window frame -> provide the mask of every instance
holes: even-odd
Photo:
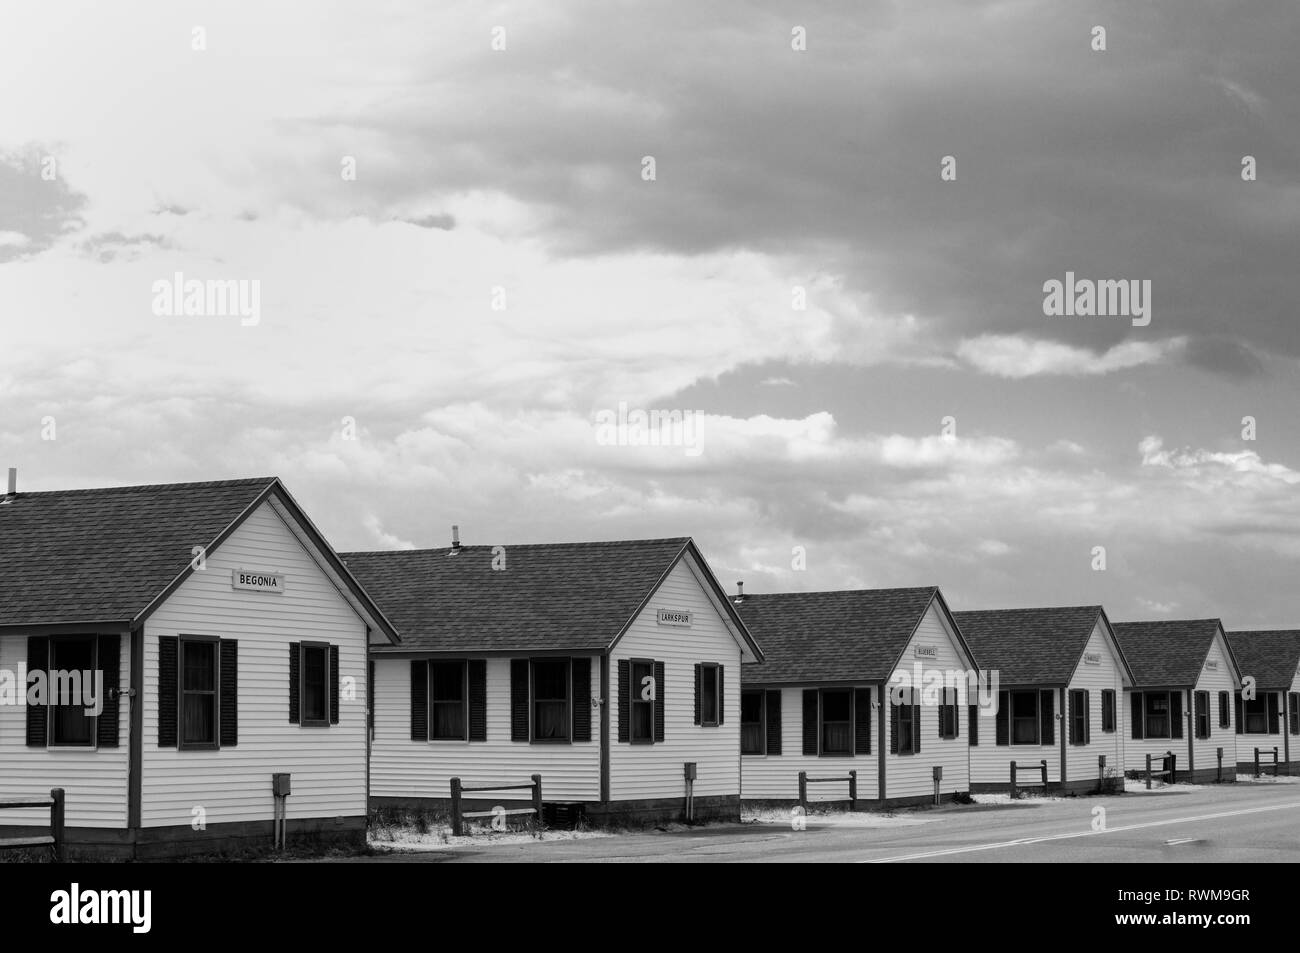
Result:
[[[1176,740],[1172,733],[1173,716],[1172,711],[1172,691],[1143,691],[1143,740]],[[1152,715],[1150,710],[1152,700],[1163,698],[1165,706],[1163,717],[1165,721],[1164,734],[1154,734],[1150,728]]]
[[[1259,735],[1268,735],[1268,709],[1267,698],[1268,692],[1258,692],[1253,700],[1242,697],[1242,734]],[[1254,717],[1263,718],[1263,729],[1256,731],[1250,729],[1252,713],[1249,709],[1252,704],[1260,705],[1261,711],[1254,713]]]
[[[648,658],[630,658],[629,663],[629,683],[626,688],[629,705],[628,743],[635,745],[653,745],[655,741],[655,709],[661,686],[655,683],[655,698],[651,700],[644,700],[639,696],[640,681],[636,674],[639,666],[647,670],[651,679],[655,678],[655,660]],[[646,722],[648,726],[648,737],[638,738],[636,734],[638,705],[648,708],[649,714]]]
[[[944,687],[941,691],[941,699],[938,713],[939,717],[938,729],[940,738],[944,740],[951,740],[959,738],[959,725],[958,708],[960,696],[956,688]],[[952,701],[947,700],[951,697]]]
[[[841,758],[854,756],[854,688],[830,688],[818,690],[818,757]],[[825,698],[827,694],[842,694],[847,696],[847,718],[828,721],[825,717]],[[847,750],[827,751],[825,729],[828,724],[833,725],[844,724],[847,741]]]
[[[1008,736],[1009,746],[1034,747],[1042,747],[1041,713],[1042,709],[1040,689],[1010,689],[1008,697]],[[1016,727],[1017,721],[1026,721],[1029,716],[1016,716],[1016,695],[1030,695],[1033,699],[1033,714],[1032,718],[1034,733],[1034,738],[1032,742],[1016,740]]]
[[[1194,719],[1193,736],[1197,741],[1211,738],[1211,724],[1209,704],[1209,690],[1193,690],[1193,707]],[[1204,698],[1204,711],[1201,710],[1201,702]]]
[[[529,658],[529,731],[530,743],[542,745],[573,743],[573,673],[572,658],[568,656],[541,656]],[[537,694],[537,665],[557,663],[563,666],[566,695],[563,700],[565,705],[565,716],[563,720],[565,735],[561,737],[538,737],[539,720],[537,707],[539,703],[555,704],[559,699],[549,698],[540,700]],[[466,729],[468,732],[468,711],[466,717]]]
[[[436,659],[430,658],[426,667],[426,676],[428,680],[427,721],[427,740],[433,742],[468,743],[469,719],[469,710],[468,659]],[[453,701],[437,701],[434,692],[434,668],[439,665],[448,666],[459,666],[460,672],[461,697],[460,702],[462,731],[460,737],[435,736],[434,727],[436,720],[434,713],[437,705],[451,706]]]
[[[721,664],[714,662],[702,662],[700,670],[700,727],[718,727],[721,723],[719,719],[721,704],[718,689]],[[709,719],[705,717],[706,681],[706,674],[712,670],[713,686],[712,694],[713,712],[713,719]],[[656,684],[656,698],[659,688]]]
[[[329,727],[331,723],[330,717],[331,681],[332,672],[330,663],[331,645],[327,642],[299,642],[299,660],[298,664],[299,686],[299,726],[309,728]],[[307,652],[320,650],[324,657],[322,690],[323,708],[323,719],[309,719],[306,712],[307,704]]]
[[[207,751],[220,750],[221,724],[220,700],[221,696],[221,639],[216,636],[190,635],[179,635],[177,643],[177,750]],[[192,742],[185,739],[185,697],[195,694],[211,695],[213,710],[213,738],[211,742]],[[207,644],[212,646],[213,672],[213,687],[211,691],[186,690],[185,685],[186,648],[188,644]]]
[[[920,706],[914,701],[920,691],[914,688],[909,691],[907,700],[897,705],[897,735],[894,754],[898,756],[911,756],[917,754],[917,742],[922,723],[920,716]],[[908,729],[908,744],[905,750],[903,743],[903,731],[905,721]]]
[[[54,663],[56,644],[90,641],[92,651],[91,678],[99,668],[99,639],[98,635],[71,634],[50,636],[47,644],[46,659],[47,714],[46,721],[46,747],[64,750],[96,750],[98,746],[98,715],[84,715],[85,686],[82,682],[82,704],[63,706],[57,704],[55,696]],[[83,716],[90,724],[90,742],[76,742],[56,741],[57,711],[61,707],[83,708]],[[102,688],[106,693],[111,688],[106,685]],[[26,686],[21,686],[19,690],[26,692]]]
[[[740,728],[741,740],[741,756],[756,757],[767,756],[767,713],[766,709],[767,691],[763,689],[742,689],[741,696]],[[747,726],[755,724],[745,720],[744,716],[746,696],[758,696],[759,701],[758,712],[758,723],[759,751],[745,751],[745,730]]]
[[[1218,692],[1219,708],[1219,728],[1224,729],[1232,728],[1231,715],[1233,704],[1230,692],[1221,690]]]
[[[1070,719],[1070,733],[1069,743],[1073,746],[1084,746],[1088,744],[1087,731],[1087,725],[1090,714],[1087,710],[1088,694],[1085,689],[1069,689],[1069,695],[1068,699]]]
[[[1102,715],[1101,720],[1103,733],[1115,733],[1117,729],[1117,693],[1115,689],[1102,689],[1101,693]]]

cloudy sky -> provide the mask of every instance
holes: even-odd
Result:
[[[954,608],[1103,602],[1114,619],[1221,616],[1230,627],[1300,625],[1300,266],[1300,12],[1293,0],[1105,2],[620,3],[6,3],[0,48],[0,466],[18,466],[23,490],[279,475],[339,550],[446,545],[453,522],[471,544],[694,535],[727,588],[742,578],[748,591],[940,584]],[[1045,282],[1076,278],[1150,281],[1150,318],[1044,315]],[[183,280],[258,282],[259,314],[159,314],[154,284]],[[698,415],[690,446],[639,446],[597,424],[618,407]]]

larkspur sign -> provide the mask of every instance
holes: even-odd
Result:
[[[686,627],[690,627],[693,621],[692,612],[684,610],[664,609],[658,609],[657,620],[659,625]]]

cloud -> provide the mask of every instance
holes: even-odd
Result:
[[[1017,335],[984,335],[963,341],[957,347],[957,356],[982,373],[1011,378],[1022,378],[1045,375],[1097,376],[1135,367],[1163,362],[1171,355],[1180,352],[1187,344],[1182,338],[1153,341],[1127,340],[1099,354],[1088,349],[1048,340],[1032,339]]]
[[[413,218],[403,218],[399,220],[420,228],[429,228],[445,230],[452,230],[456,224],[454,216],[443,213],[433,213],[424,216]]]

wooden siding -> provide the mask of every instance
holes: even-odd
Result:
[[[191,825],[196,808],[204,808],[207,825],[272,819],[271,774],[290,772],[292,793],[287,802],[289,818],[352,817],[366,814],[366,625],[277,513],[265,503],[208,558],[205,570],[193,573],[145,624],[142,826]],[[215,751],[182,751],[158,746],[158,638],[186,634],[238,639],[238,745]],[[340,691],[339,724],[309,728],[288,722],[289,643],[321,640],[338,646],[340,675],[352,680],[353,691]],[[285,572],[286,584],[282,594],[233,590],[230,570],[241,567]]]
[[[1108,771],[1123,773],[1126,730],[1129,712],[1124,708],[1123,673],[1118,657],[1099,620],[1084,650],[1084,655],[1095,653],[1100,655],[1100,665],[1089,665],[1080,659],[1069,686],[1071,690],[1080,689],[1089,691],[1090,725],[1090,743],[1082,746],[1071,745],[1070,726],[1066,720],[1057,723],[1064,726],[1066,738],[1067,780],[1073,782],[1098,779],[1098,757],[1105,754]],[[1115,692],[1115,731],[1107,733],[1102,731],[1102,692],[1108,688]],[[1068,719],[1068,692],[1065,706],[1061,713]],[[1217,710],[1211,714],[1217,716]]]
[[[672,570],[615,647],[610,660],[611,695],[610,796],[614,801],[685,797],[683,766],[686,761],[698,764],[694,796],[740,795],[740,736],[741,650],[702,584],[685,557]],[[664,663],[664,740],[648,746],[617,741],[618,660],[647,657]],[[694,664],[713,661],[725,666],[724,685],[725,718],[719,727],[703,727],[694,724]],[[657,612],[660,608],[690,610],[694,616],[690,628],[658,625]]]
[[[124,829],[127,825],[129,706],[124,694],[120,704],[117,748],[30,748],[26,746],[26,705],[0,704],[0,796],[16,798],[47,796],[51,788],[62,787],[66,793],[65,822],[68,827],[95,827]],[[14,673],[25,672],[27,659],[27,636],[20,634],[0,635],[0,668]],[[7,809],[0,813],[0,825],[47,826],[50,818],[48,808],[38,809]],[[120,637],[120,677],[118,687],[124,693],[129,687],[129,636]],[[26,685],[18,689],[25,695]]]
[[[371,756],[371,795],[375,797],[410,798],[449,798],[451,777],[459,776],[467,787],[492,783],[526,784],[534,772],[542,775],[545,800],[595,801],[599,799],[599,759],[600,711],[592,708],[592,741],[568,744],[534,744],[510,741],[510,658],[486,659],[487,699],[486,715],[487,735],[486,742],[416,741],[410,738],[410,659],[375,657],[375,733]],[[600,698],[600,659],[593,656],[591,667],[591,699]],[[528,792],[506,792],[499,800],[527,800]]]

